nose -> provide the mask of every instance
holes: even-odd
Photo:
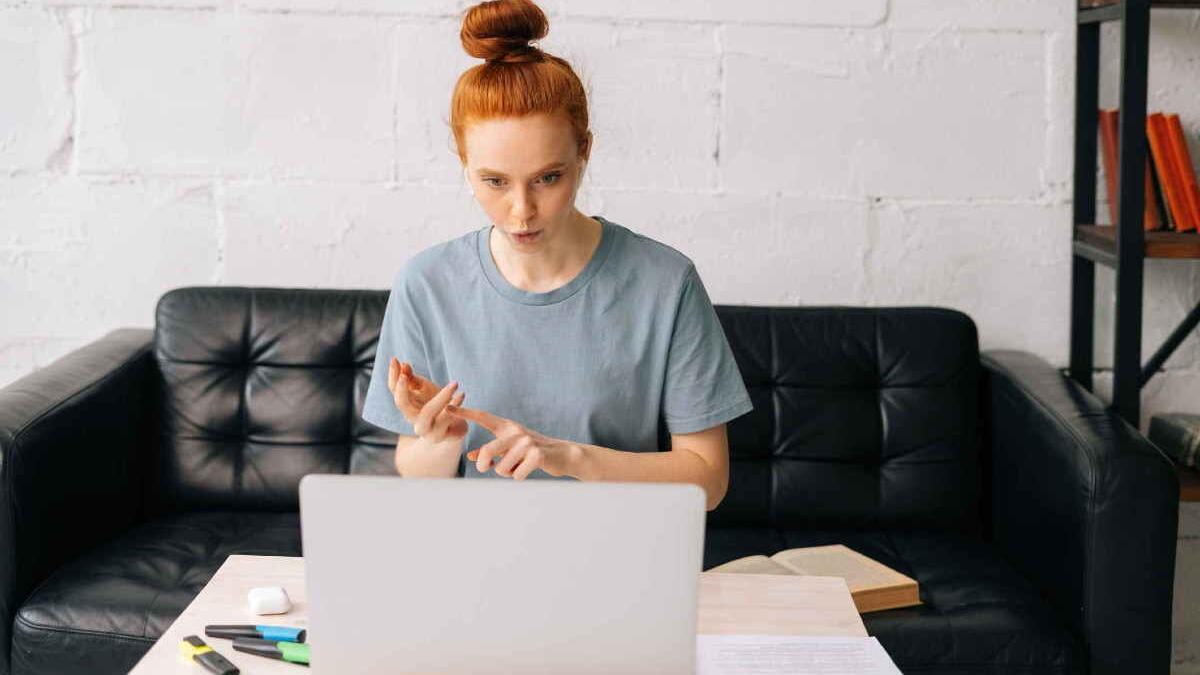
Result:
[[[532,220],[536,212],[532,197],[527,189],[521,187],[514,191],[511,207],[511,216],[513,219],[513,225],[519,226],[522,223]]]

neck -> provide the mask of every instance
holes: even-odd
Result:
[[[540,247],[532,252],[517,251],[505,235],[492,228],[490,241],[492,254],[501,272],[516,287],[532,291],[560,286],[581,271],[590,259],[599,241],[602,224],[572,208],[571,216],[567,223]]]

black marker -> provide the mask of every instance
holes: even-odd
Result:
[[[248,637],[235,637],[231,646],[236,650],[261,656],[305,665],[309,665],[309,645],[305,643],[282,642]]]
[[[290,627],[267,625],[207,625],[205,629],[205,635],[211,637],[225,638],[250,637],[276,641],[303,643],[306,639],[306,629]]]

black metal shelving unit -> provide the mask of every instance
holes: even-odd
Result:
[[[1200,234],[1143,230],[1148,64],[1150,10],[1161,8],[1200,8],[1200,0],[1129,0],[1109,1],[1083,0],[1077,11],[1077,34],[1072,286],[1069,375],[1089,390],[1093,388],[1095,281],[1096,262],[1116,269],[1113,408],[1136,428],[1140,413],[1140,391],[1200,321],[1200,305],[1193,309],[1144,366],[1140,363],[1143,302],[1143,268],[1145,258],[1200,259]],[[1100,26],[1109,20],[1121,22],[1118,222],[1112,226],[1096,226],[1096,185],[1100,42]]]

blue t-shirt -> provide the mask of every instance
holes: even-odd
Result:
[[[719,425],[751,411],[753,406],[727,340],[693,262],[678,250],[595,215],[602,226],[601,240],[585,268],[566,284],[547,292],[529,292],[513,286],[501,274],[490,252],[490,225],[419,252],[397,273],[388,299],[362,416],[365,421],[397,433],[414,435],[413,428],[395,406],[387,385],[389,358],[411,363],[414,371],[441,385],[456,379],[466,398],[463,405],[508,418],[546,436],[625,451],[656,452],[660,412],[670,433],[691,433]],[[471,422],[463,450],[474,450],[495,437],[489,430]],[[480,477],[474,463],[460,458],[460,475]],[[529,478],[554,478],[538,469]],[[481,476],[498,477],[493,470]]]

